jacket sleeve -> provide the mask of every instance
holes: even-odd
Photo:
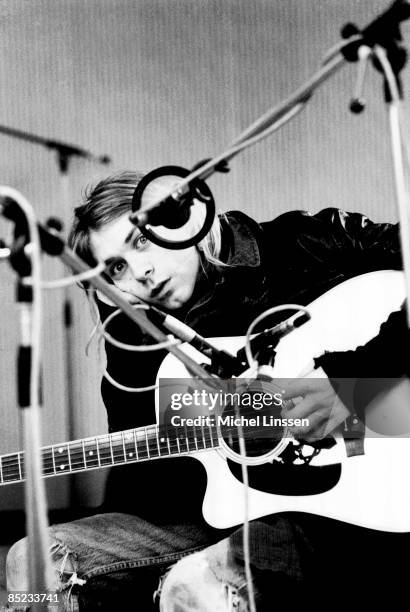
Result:
[[[391,313],[387,320],[381,326],[377,335],[364,345],[350,351],[325,353],[315,360],[315,366],[323,368],[328,377],[336,377],[355,378],[359,377],[368,378],[392,378],[410,374],[410,362],[409,358],[410,346],[410,331],[407,325],[405,307],[403,303],[402,309]]]
[[[334,279],[331,286],[350,277],[380,269],[400,269],[402,265],[398,224],[376,223],[359,213],[345,212],[335,208],[327,208],[315,214],[299,211],[285,213],[273,222],[276,235],[281,237],[280,250],[285,252],[289,270],[293,272],[303,269],[303,274],[299,278],[299,291],[308,277],[310,286],[321,279],[325,279],[321,289],[328,290],[328,279]],[[324,369],[336,391],[343,399],[352,398],[352,384],[356,389],[367,387],[366,393],[360,392],[360,406],[347,406],[354,412],[360,412],[380,389],[389,385],[388,379],[400,377],[407,372],[407,354],[410,337],[405,322],[405,313],[403,309],[397,313],[393,313],[381,327],[378,335],[365,345],[351,351],[327,353],[317,359],[317,365]],[[368,378],[379,379],[379,383],[364,383]],[[304,303],[309,303],[313,297],[309,294]]]
[[[401,269],[401,256],[398,224],[384,223],[375,223],[363,214],[352,212],[347,212],[334,208],[326,208],[315,214],[304,211],[295,211],[283,214],[271,223],[276,223],[276,235],[285,236],[290,246],[284,250],[292,256],[292,251],[299,259],[304,253],[309,261],[343,270],[357,275],[364,271],[370,271],[380,269]]]
[[[197,521],[201,515],[201,506],[206,483],[206,475],[201,463],[191,457],[178,457],[126,464],[110,470],[106,486],[104,502],[101,512],[125,512],[155,523],[186,521]],[[106,407],[110,432],[150,425],[156,422],[155,411],[154,392],[132,393],[118,389],[104,377],[101,385],[103,401]],[[167,351],[163,350],[143,353],[126,351],[105,342],[108,372],[117,382],[130,387],[146,386],[154,384],[158,368]],[[145,335],[127,316],[119,314],[109,325],[107,331],[118,340],[131,344],[152,344],[151,338]],[[103,321],[114,309],[99,302],[99,309]],[[164,511],[164,499],[172,500]],[[197,486],[193,487],[186,486],[194,481]]]
[[[132,392],[120,389],[104,377],[101,384],[102,398],[107,411],[108,424],[110,432],[151,424],[155,422],[154,391]],[[124,350],[105,341],[108,374],[122,386],[134,388],[152,386],[155,382],[156,374],[161,363],[166,354],[164,350],[142,353]],[[127,344],[151,344],[151,339],[136,324],[123,314],[119,314],[108,326],[107,331],[116,339]],[[100,302],[98,303],[101,319],[105,320],[114,309]]]
[[[326,353],[317,359],[317,365],[322,367],[339,395],[348,405],[352,413],[363,415],[367,405],[379,394],[394,385],[398,378],[410,374],[408,354],[410,347],[410,333],[407,327],[404,304],[402,309],[391,314],[386,322],[381,325],[378,335],[362,346],[350,351]],[[327,257],[329,263],[335,263],[354,275],[380,269],[401,269],[402,263],[398,224],[382,223],[375,223],[362,214],[346,212],[333,208],[327,208],[305,220],[310,229],[301,238],[302,245],[318,257]],[[323,252],[320,244],[321,236],[324,241]]]
[[[410,377],[410,332],[407,323],[405,303],[400,310],[391,313],[386,322],[381,325],[378,335],[365,344],[351,351],[325,353],[315,360],[315,366],[323,368],[336,392],[352,413],[363,415],[367,406],[376,396],[392,387],[404,376]]]

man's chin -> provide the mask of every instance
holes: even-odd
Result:
[[[168,300],[159,305],[160,308],[161,306],[167,310],[172,310],[174,311],[179,309],[183,306],[184,302],[177,300],[171,299],[173,300]]]
[[[180,295],[173,293],[169,296],[159,304],[158,305],[161,309],[161,306],[166,309],[169,310],[177,310],[183,307],[187,300],[182,296],[178,296]]]

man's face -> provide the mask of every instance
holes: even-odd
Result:
[[[192,295],[197,277],[200,263],[199,255],[195,247],[181,250],[167,250],[152,243],[128,220],[128,213],[112,221],[99,230],[90,232],[90,245],[97,260],[105,260],[107,264],[106,271],[117,287],[124,293],[124,297],[131,303],[136,303],[139,299],[170,310],[178,309],[186,303]]]

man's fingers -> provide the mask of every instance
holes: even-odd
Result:
[[[316,401],[310,396],[301,400],[290,410],[282,411],[288,418],[297,419],[308,417],[315,409],[317,405]]]
[[[282,395],[282,399],[285,401],[305,394],[312,389],[312,385],[310,379],[306,379],[300,378],[302,379],[294,379],[287,383],[284,387],[284,392]]]

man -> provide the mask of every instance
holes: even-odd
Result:
[[[237,211],[216,219],[211,231],[197,247],[172,252],[148,242],[129,221],[132,196],[141,176],[126,171],[105,179],[87,194],[85,203],[76,209],[70,244],[87,262],[107,261],[106,276],[132,304],[143,300],[181,318],[203,336],[243,335],[254,318],[267,308],[287,302],[308,303],[342,281],[362,273],[380,269],[400,268],[401,262],[397,227],[387,224],[375,224],[360,214],[328,209],[314,215],[296,210],[262,225]],[[133,599],[136,609],[148,610],[160,577],[165,590],[161,602],[163,611],[248,609],[240,529],[226,533],[208,528],[199,514],[204,485],[202,468],[194,459],[180,458],[118,468],[110,474],[104,514],[51,528],[55,561],[61,564],[61,588],[75,587],[79,600],[87,610],[102,609]],[[313,517],[278,515],[252,523],[250,540],[252,571],[255,579],[258,610],[270,610],[276,589],[290,589],[295,599],[314,595],[320,579],[326,583],[332,575],[326,562],[330,537],[343,544],[357,541],[357,529]],[[153,392],[140,390],[152,387],[164,352],[127,352],[106,342],[108,377],[103,377],[102,393],[107,412],[110,433],[155,422]],[[148,344],[152,342],[125,317],[119,315],[110,325],[109,334],[128,344]],[[25,554],[24,542],[16,544],[9,556],[9,588],[21,588],[22,576],[14,559]],[[113,310],[100,295],[97,305],[103,321]],[[195,215],[185,231],[195,233],[201,215]],[[180,562],[167,574],[172,564],[193,552],[200,555]],[[201,592],[194,583],[199,578],[209,587]],[[151,199],[158,199],[158,191],[153,189]],[[177,570],[182,567],[184,585]],[[346,415],[344,411],[335,425]]]

